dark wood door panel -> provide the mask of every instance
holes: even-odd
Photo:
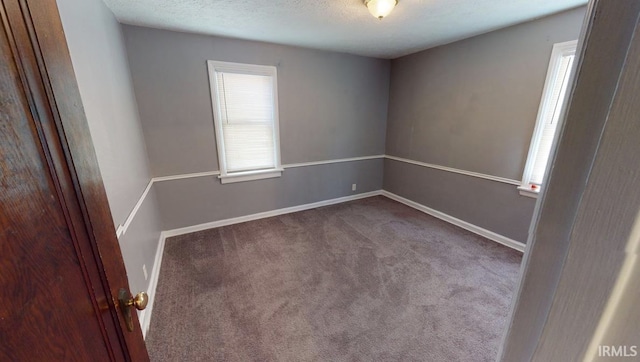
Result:
[[[83,255],[92,260],[86,260],[86,264],[96,264],[99,275],[106,295],[100,297],[99,303],[107,303],[111,306],[110,314],[102,313],[103,320],[114,345],[118,343],[124,350],[124,354],[136,361],[149,360],[140,328],[136,328],[133,332],[128,332],[115,302],[119,288],[129,289],[125,268],[115,230],[82,103],[55,0],[20,0],[24,13],[28,13],[29,21],[26,21],[32,44],[37,47],[38,66],[46,79],[45,90],[54,111],[55,121],[61,135],[65,135],[61,141],[67,163],[73,165],[65,194],[71,194],[75,191],[76,195],[68,197],[77,202],[77,207],[71,208],[74,212],[73,225],[86,229],[82,236]],[[138,326],[137,313],[133,313],[134,325]],[[97,277],[92,274],[92,279],[97,284]]]
[[[0,0],[0,202],[0,360],[22,361],[73,360],[83,361],[120,360],[144,361],[148,358],[140,330],[127,332],[115,297],[119,288],[129,288],[104,189],[60,21],[55,0]]]
[[[0,360],[109,360],[109,352],[105,345],[99,323],[86,323],[96,317],[96,310],[91,302],[91,293],[85,280],[68,228],[40,140],[37,120],[32,117],[29,105],[9,43],[7,34],[2,28],[0,44],[0,83],[2,90],[0,97],[0,186],[0,194],[2,202],[0,206],[0,271],[1,308],[0,313]],[[67,348],[79,341],[84,345],[79,348]],[[23,345],[30,345],[28,349],[18,347]]]
[[[120,278],[112,278],[117,288],[128,288],[123,268],[118,268],[118,261],[122,263],[117,242],[106,230],[112,223],[106,199],[85,201],[82,194],[89,194],[103,187],[99,172],[92,172],[88,183],[78,179],[79,175],[86,175],[90,167],[80,162],[81,158],[72,159],[71,152],[80,153],[88,161],[93,153],[91,139],[88,132],[79,136],[80,141],[73,144],[68,143],[69,137],[78,132],[75,128],[82,129],[82,122],[86,123],[79,94],[73,92],[75,80],[54,1],[39,1],[31,8],[26,1],[4,1],[5,19],[17,66],[29,99],[32,113],[38,116],[39,136],[44,147],[51,172],[55,173],[55,183],[78,255],[82,258],[82,266],[94,293],[95,301],[103,311],[100,322],[105,330],[105,337],[109,339],[114,350],[119,350],[125,338],[119,330],[119,322],[114,300],[107,284],[103,261],[92,227],[96,225],[103,228],[98,238],[103,239],[105,245],[115,245],[116,252],[104,254],[104,259],[115,266],[114,274]],[[99,216],[107,217],[109,221],[92,222],[86,210],[88,206],[103,211]],[[57,107],[72,103],[76,114],[61,113]],[[58,66],[48,72],[45,55],[53,59],[51,63]],[[64,127],[64,117],[72,117],[75,124]],[[37,24],[32,20],[34,10],[41,15]],[[55,90],[51,88],[61,80],[65,87]],[[50,44],[48,49],[41,49],[41,39]],[[52,71],[58,78],[52,80],[48,74]],[[97,161],[93,158],[93,169],[98,170]],[[35,29],[37,25],[42,28],[41,34],[37,34]],[[78,143],[83,145],[84,149],[79,149]]]

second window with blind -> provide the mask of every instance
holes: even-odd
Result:
[[[519,187],[521,195],[536,197],[540,190],[543,183],[548,163],[550,159],[556,134],[560,128],[561,116],[570,82],[576,50],[577,40],[555,44],[553,48],[534,131],[530,145],[528,157],[525,166],[522,183]]]
[[[215,129],[220,169],[220,178],[222,183],[245,181],[282,176],[282,169],[280,159],[277,84],[277,72],[276,67],[213,61],[209,60],[208,67],[214,116]]]

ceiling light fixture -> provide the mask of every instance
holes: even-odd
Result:
[[[396,5],[398,0],[364,0],[364,3],[367,7],[372,15],[377,18],[381,19],[389,15]]]

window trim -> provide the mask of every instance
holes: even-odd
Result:
[[[540,142],[544,129],[543,119],[544,113],[550,101],[554,81],[561,63],[562,57],[569,55],[575,55],[577,46],[578,40],[557,43],[553,45],[543,90],[537,114],[535,127],[532,136],[526,161],[521,183],[518,187],[520,195],[536,198],[540,191],[540,184],[535,191],[531,186],[532,174],[536,159]],[[574,72],[576,62],[574,58],[573,66],[570,72]],[[568,88],[564,101],[570,92]]]
[[[217,149],[220,174],[218,177],[222,184],[254,180],[277,177],[281,176],[284,170],[281,165],[280,144],[279,111],[277,76],[277,68],[273,66],[260,65],[207,60],[207,64],[209,76],[211,96],[213,111],[215,135]],[[271,76],[273,80],[273,117],[274,155],[275,165],[273,168],[249,170],[238,172],[227,172],[226,155],[224,144],[224,136],[222,130],[222,120],[220,114],[220,106],[218,102],[217,85],[216,72],[227,72],[254,75]]]

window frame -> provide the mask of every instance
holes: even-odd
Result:
[[[578,40],[573,40],[565,42],[555,43],[552,49],[541,99],[538,110],[535,127],[532,136],[520,186],[518,186],[519,193],[524,196],[537,198],[542,185],[538,185],[537,189],[533,189],[531,180],[533,175],[533,170],[535,166],[535,161],[538,155],[540,142],[544,131],[544,117],[545,111],[550,104],[554,86],[559,75],[558,73],[562,58],[569,55],[576,55]],[[576,60],[574,57],[573,64],[569,70],[570,74],[568,87],[570,86],[575,68]],[[570,88],[567,89],[562,102],[566,102]],[[553,139],[557,138],[558,127]],[[563,122],[562,118],[557,122]],[[549,156],[553,153],[553,148]]]
[[[275,66],[260,65],[207,60],[207,64],[209,76],[211,96],[213,111],[215,134],[220,174],[218,177],[222,184],[254,180],[277,177],[281,176],[284,170],[281,165],[280,146],[279,111],[278,100],[277,69]],[[268,76],[272,77],[273,93],[273,113],[274,167],[272,168],[232,172],[228,172],[227,167],[224,134],[222,128],[222,118],[220,114],[220,108],[216,72],[225,72],[251,75]]]

